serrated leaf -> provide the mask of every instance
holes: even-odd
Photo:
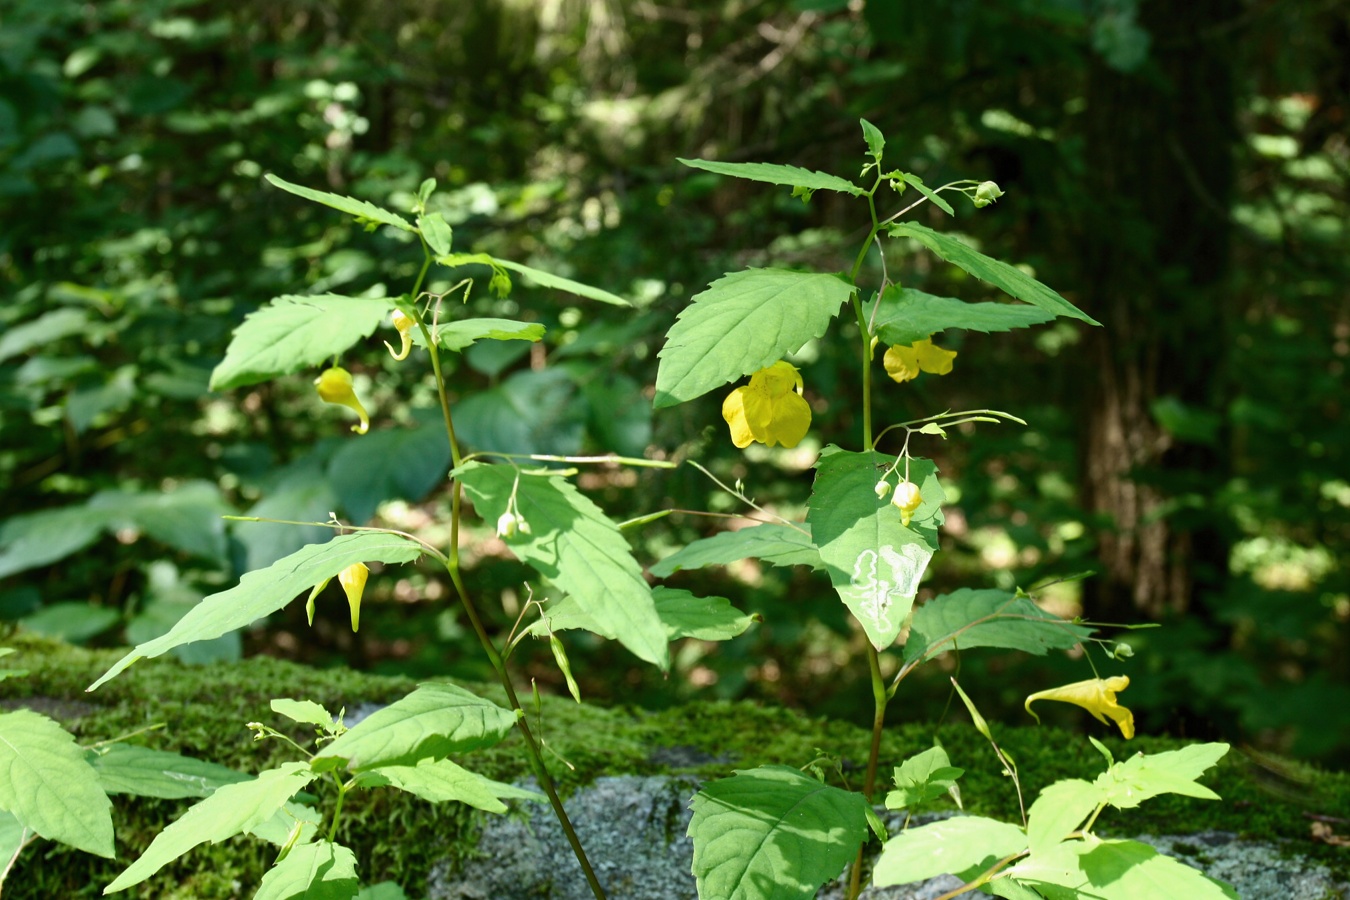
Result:
[[[246,317],[235,331],[224,358],[211,374],[210,390],[219,391],[256,383],[327,363],[361,340],[369,337],[395,306],[393,298],[357,298],[326,294],[310,296],[283,295]]]
[[[935,746],[905,760],[894,772],[895,790],[887,794],[885,803],[888,809],[911,809],[930,800],[948,793],[965,770],[951,766],[949,756],[941,746]]]
[[[883,154],[885,143],[885,139],[881,132],[871,123],[865,119],[860,119],[860,123],[868,149],[869,154],[879,161]]]
[[[221,787],[208,797],[192,807],[171,825],[158,834],[141,856],[103,890],[106,895],[138,884],[155,874],[159,869],[203,843],[216,843],[249,830],[273,816],[290,798],[309,784],[316,776],[305,762],[291,762],[259,774],[255,779]]]
[[[950,328],[986,332],[1003,332],[1053,321],[1054,313],[1032,306],[990,302],[968,303],[957,299],[932,295],[918,290],[889,287],[881,295],[879,309],[874,302],[866,305],[864,314],[871,320],[875,309],[875,333],[888,345],[905,346]]]
[[[417,223],[422,235],[434,255],[443,256],[451,253],[452,239],[452,229],[446,222],[442,214],[436,212],[420,216]]]
[[[269,818],[248,829],[246,833],[265,841],[279,848],[295,843],[304,844],[314,839],[323,823],[324,816],[316,809],[293,800],[287,802]],[[294,837],[297,825],[300,825],[298,836]]]
[[[480,516],[492,523],[505,513],[514,490],[517,512],[529,523],[531,534],[519,532],[505,542],[523,560],[573,598],[596,625],[598,634],[617,640],[642,659],[668,669],[669,655],[665,629],[655,607],[652,593],[621,531],[599,508],[562,477],[520,473],[511,466],[468,463],[453,473],[463,484]]]
[[[836,877],[856,853],[867,834],[866,802],[861,794],[829,786],[786,766],[766,766],[737,772],[733,777],[707,783],[692,800],[693,816],[687,832],[694,842],[693,868],[699,896],[727,900],[810,898],[824,882]]]
[[[720,386],[767,367],[799,349],[814,338],[823,336],[844,302],[853,294],[854,286],[832,274],[804,273],[773,269],[752,269],[723,276],[695,297],[668,332],[666,343],[660,352],[654,404],[657,409],[686,402]]]
[[[172,799],[207,797],[221,786],[250,780],[251,776],[211,762],[131,744],[117,743],[87,752],[87,760],[97,774],[100,783],[106,793]]]
[[[419,415],[415,426],[373,431],[360,439],[343,442],[327,464],[327,479],[352,522],[369,522],[382,502],[393,499],[417,502],[445,478],[450,466],[451,454],[444,423],[438,414]]]
[[[444,758],[452,753],[462,753],[495,745],[515,727],[516,717],[511,711],[455,685],[428,683],[392,704],[371,714],[320,751],[313,759],[346,759],[350,770],[359,770],[390,765],[416,765],[420,760]]]
[[[927,825],[910,828],[888,840],[882,849],[873,871],[873,884],[880,886],[906,884],[946,874],[967,880],[985,870],[995,862],[1026,848],[1026,836],[1017,826],[981,817],[958,816]]]
[[[954,215],[954,210],[948,202],[924,183],[922,179],[915,175],[905,172],[905,184],[913,187],[932,203],[949,215]]]
[[[245,574],[235,587],[206,597],[166,634],[136,646],[87,689],[92,691],[141,658],[153,658],[183,644],[216,638],[249,624],[284,607],[299,594],[332,577],[354,563],[376,561],[391,563],[409,562],[420,556],[423,547],[410,538],[379,532],[359,532],[339,536],[325,544],[307,546],[264,569]]]
[[[297,700],[286,698],[278,698],[270,701],[270,708],[275,712],[298,723],[314,725],[328,732],[332,732],[335,727],[335,720],[331,713],[320,704],[309,700]]]
[[[272,174],[264,176],[269,183],[290,193],[351,215],[361,220],[389,225],[411,233],[415,232],[413,226],[401,216],[362,200],[312,189],[290,183]]]
[[[1210,789],[1196,782],[1197,778],[1224,756],[1231,747],[1225,743],[1192,744],[1177,750],[1148,755],[1141,754],[1116,763],[1098,777],[1095,784],[1102,792],[1107,802],[1118,808],[1133,808],[1146,800],[1164,793],[1171,793],[1203,799],[1219,799],[1218,795]]]
[[[1066,779],[1054,783],[1042,790],[1028,812],[1027,827],[1028,846],[1033,856],[1048,852],[1079,827],[1086,819],[1106,798],[1101,788],[1081,779]]]
[[[1037,655],[1045,655],[1050,649],[1069,649],[1090,638],[1095,629],[1069,622],[1042,610],[1029,598],[994,589],[976,590],[964,588],[928,601],[915,611],[909,637],[904,648],[906,661],[934,657],[950,650],[989,647],[1019,650]]]
[[[690,167],[728,176],[772,184],[803,188],[811,191],[825,189],[860,196],[866,191],[852,182],[834,175],[789,165],[762,163],[732,163],[693,159],[676,158],[681,163]]]
[[[398,765],[384,766],[358,774],[356,783],[362,787],[394,787],[433,803],[456,801],[488,812],[503,813],[508,809],[497,796],[492,784],[480,776],[463,768],[447,759],[424,759],[414,766]]]
[[[254,896],[254,900],[350,900],[358,895],[359,886],[355,854],[345,847],[325,840],[296,845],[284,858],[265,873]]]
[[[875,486],[895,458],[873,452],[851,453],[830,445],[819,458],[807,519],[833,586],[879,651],[893,644],[912,608],[918,584],[937,545],[936,529],[943,521],[940,507],[945,498],[931,461],[915,458],[909,461],[909,478],[920,487],[922,502],[914,512],[910,528],[902,525],[899,511],[887,500],[876,496]]]
[[[795,527],[774,523],[766,523],[733,531],[721,532],[711,537],[694,541],[650,567],[652,575],[664,578],[682,570],[697,569],[715,565],[724,565],[747,558],[755,558],[776,566],[808,565],[817,570],[824,567],[817,549],[812,541],[808,527],[804,524]]]
[[[687,637],[712,641],[726,640],[739,636],[762,617],[747,614],[731,605],[730,601],[721,597],[698,597],[687,591],[657,585],[651,589],[657,612],[665,628],[667,639],[671,641]],[[546,606],[543,619],[532,624],[528,631],[537,634],[573,629],[596,631],[598,626],[573,598],[569,596]]]
[[[605,290],[512,261],[495,258],[491,258],[495,265],[517,272],[525,276],[528,280],[541,287],[565,291],[586,298],[613,305],[628,307],[632,305],[627,299]]]
[[[536,342],[542,339],[546,332],[545,325],[538,323],[530,323],[498,318],[476,318],[451,321],[438,324],[436,338],[439,345],[450,351],[460,352],[479,340],[520,340]],[[420,335],[414,341],[421,345]]]
[[[1072,317],[1094,325],[1100,324],[1067,301],[1056,292],[1013,266],[983,254],[958,240],[915,223],[896,223],[890,226],[890,235],[910,237],[920,242],[941,258],[1018,299],[1060,316]]]
[[[1196,869],[1161,854],[1151,846],[1140,842],[1119,840],[1104,841],[1093,839],[1060,844],[1046,853],[1023,860],[1009,870],[1009,876],[1034,887],[1049,900],[1073,900],[1089,896],[1097,900],[1138,900],[1142,898],[1185,898],[1189,900],[1238,900],[1232,888],[1208,877]]]
[[[32,710],[23,709],[0,715],[0,808],[11,813],[26,827],[41,836],[107,858],[114,856],[111,804],[94,770],[86,761],[73,736],[54,721]]]

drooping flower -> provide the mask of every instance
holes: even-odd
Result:
[[[369,568],[363,563],[359,562],[351,565],[338,574],[339,583],[347,597],[349,605],[353,632],[357,631],[359,627],[360,607],[365,586],[368,578]]]
[[[365,434],[369,427],[369,418],[365,409],[355,395],[350,374],[347,370],[335,366],[323,372],[315,382],[319,396],[325,402],[345,406],[356,412],[360,419],[359,424],[352,426],[352,430],[360,434]]]
[[[386,340],[385,345],[389,350],[394,359],[400,361],[406,359],[410,351],[412,343],[411,333],[416,323],[414,319],[397,308],[392,314],[392,323],[400,335],[402,344],[399,351],[395,352],[394,348]]]
[[[811,419],[810,406],[801,395],[803,382],[797,368],[784,361],[780,361],[753,374],[748,385],[736,388],[724,401],[722,413],[730,428],[733,444],[743,449],[756,440],[772,447],[779,443],[788,448],[795,447],[808,431]]]
[[[1004,193],[996,183],[992,181],[985,181],[980,183],[977,187],[973,198],[973,205],[977,208],[983,208],[997,201]]]
[[[933,345],[930,337],[906,346],[893,346],[888,349],[883,358],[883,363],[888,374],[895,382],[902,383],[916,378],[921,371],[939,375],[944,375],[950,372],[957,352],[945,350]]]
[[[897,485],[891,501],[901,513],[902,526],[908,526],[914,513],[922,503],[923,499],[918,485],[908,481],[903,481]]]
[[[1083,707],[1101,722],[1106,723],[1108,717],[1117,724],[1126,740],[1134,736],[1134,720],[1130,710],[1118,704],[1116,694],[1129,686],[1129,677],[1121,675],[1104,679],[1098,678],[1070,684],[1032,694],[1025,701],[1026,711],[1039,721],[1039,717],[1031,710],[1031,704],[1037,700],[1053,700],[1072,703]]]

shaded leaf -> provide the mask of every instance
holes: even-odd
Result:
[[[837,876],[856,853],[867,834],[866,802],[861,794],[829,786],[786,766],[764,766],[750,770],[738,770],[733,777],[707,783],[692,800],[693,815],[688,832],[694,843],[693,867],[699,896],[729,900],[747,900],[763,898],[811,898],[823,883]]]
[[[1066,621],[1039,608],[1030,598],[995,589],[976,590],[964,588],[926,602],[915,611],[909,637],[905,647],[905,660],[931,658],[949,650],[994,647],[1019,650],[1042,656],[1052,649],[1070,649],[1090,637],[1094,629]]]
[[[67,307],[61,307],[49,311],[28,322],[7,327],[0,337],[0,362],[21,354],[86,330],[89,323],[87,313],[83,310]]]
[[[107,522],[108,514],[107,510],[93,510],[81,505],[37,512],[11,517],[0,524],[0,578],[55,562],[83,549],[96,540]]]
[[[912,809],[944,794],[951,794],[957,780],[965,771],[951,765],[948,755],[943,747],[935,746],[905,760],[894,772],[895,789],[887,794],[885,803],[888,809]]]
[[[361,222],[374,222],[389,225],[411,233],[415,232],[413,226],[401,216],[367,202],[344,196],[316,190],[293,184],[268,173],[265,177],[269,183],[290,193],[351,215]]]
[[[1048,852],[1025,859],[1009,870],[1010,877],[1034,887],[1049,900],[1074,900],[1084,896],[1105,900],[1137,900],[1148,897],[1194,900],[1238,900],[1232,888],[1208,877],[1196,869],[1161,854],[1151,846],[1140,842],[1119,840],[1104,841],[1091,838],[1057,845]]]
[[[546,334],[546,327],[540,323],[530,323],[498,318],[474,318],[441,323],[437,325],[436,339],[439,345],[451,351],[459,352],[479,340],[518,340],[537,342]],[[419,334],[415,341],[421,343]]]
[[[86,761],[73,736],[54,721],[31,710],[23,709],[0,715],[0,808],[13,814],[25,827],[50,840],[58,841],[99,856],[110,858],[114,856],[111,804],[94,770]]]
[[[455,685],[430,683],[422,685],[403,698],[371,714],[320,751],[314,759],[346,759],[350,769],[357,770],[392,765],[412,766],[424,759],[434,759],[495,745],[515,727],[516,717],[511,711]]]
[[[441,256],[451,253],[452,238],[453,234],[451,228],[446,222],[441,213],[434,212],[419,217],[417,223],[422,235],[434,255]]]
[[[764,163],[734,163],[692,159],[677,158],[679,162],[689,167],[733,177],[779,185],[804,188],[810,190],[830,190],[860,196],[866,193],[864,189],[845,179],[826,173],[804,169],[796,166]]]
[[[824,567],[817,549],[812,541],[808,525],[800,525],[796,528],[776,523],[766,523],[733,531],[721,532],[711,537],[694,541],[650,567],[652,575],[664,578],[682,570],[729,564],[747,558],[756,558],[776,566],[808,565],[817,570]]]
[[[686,637],[712,641],[728,640],[740,635],[762,617],[743,613],[723,597],[698,597],[687,591],[658,586],[651,589],[657,611],[670,641]],[[544,619],[533,623],[527,631],[536,634],[573,629],[581,629],[599,633],[597,624],[570,595],[545,606]]]
[[[359,440],[344,441],[329,461],[327,469],[328,480],[350,519],[357,523],[367,522],[373,517],[381,503],[394,498],[417,502],[445,479],[450,466],[451,456],[445,425],[438,413],[418,416],[417,425],[372,431]]]
[[[1013,266],[983,254],[956,239],[914,223],[896,223],[890,226],[890,235],[910,237],[920,242],[941,258],[956,265],[977,278],[989,283],[1015,298],[1041,308],[1058,316],[1068,316],[1095,325],[1101,324],[1088,316],[1051,289]]]
[[[165,799],[205,798],[224,785],[250,780],[251,776],[218,764],[173,753],[125,743],[116,743],[87,752],[87,760],[94,770],[104,790],[109,794],[124,794]]]
[[[517,272],[525,276],[527,280],[541,287],[565,291],[586,298],[613,305],[628,307],[632,305],[627,299],[605,290],[512,261],[491,257],[493,263],[497,266]]]
[[[521,473],[511,466],[468,463],[453,474],[461,480],[480,516],[493,523],[506,512],[509,499],[515,490],[517,513],[529,523],[531,534],[521,531],[505,540],[509,547],[522,559],[572,597],[595,624],[597,634],[617,640],[642,659],[666,669],[670,663],[665,628],[655,608],[652,593],[621,531],[599,508],[562,477]]]
[[[210,389],[219,391],[256,383],[327,363],[359,341],[369,337],[395,306],[393,298],[358,298],[326,294],[312,296],[282,295],[250,315],[236,328],[223,360],[214,369],[210,382]]]
[[[67,601],[47,605],[18,621],[27,630],[59,639],[68,643],[80,644],[108,630],[122,620],[118,610],[100,606],[95,606],[83,601]]]
[[[1003,332],[1053,321],[1055,314],[1033,306],[989,302],[969,303],[953,298],[936,296],[912,289],[899,289],[893,286],[886,289],[880,299],[878,309],[876,301],[865,306],[865,316],[875,323],[875,333],[888,345],[906,346],[949,328],[987,332]]]
[[[660,352],[654,404],[657,409],[686,402],[720,386],[767,367],[798,350],[810,340],[824,335],[831,321],[855,288],[836,275],[769,269],[751,269],[722,277],[694,297],[668,332],[666,343]]]
[[[110,529],[129,527],[144,531],[156,540],[187,553],[223,563],[227,557],[225,523],[221,517],[235,511],[224,501],[217,485],[203,481],[190,481],[169,492],[149,492],[101,491],[89,500],[88,509],[100,511]]]
[[[181,644],[212,639],[249,624],[284,607],[299,594],[332,577],[354,563],[376,561],[390,563],[411,561],[421,555],[422,547],[410,538],[379,532],[360,532],[339,536],[325,544],[308,546],[278,561],[266,569],[245,574],[237,586],[205,598],[166,634],[136,647],[125,655],[87,690],[94,690],[139,659],[156,657]]]
[[[575,382],[561,369],[549,368],[539,371],[529,370],[513,373],[500,384],[490,389],[476,392],[459,403],[455,410],[455,425],[459,440],[475,448],[523,453],[566,455],[580,451],[584,438],[585,406],[577,400]]]

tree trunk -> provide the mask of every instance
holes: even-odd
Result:
[[[1181,410],[1223,411],[1226,306],[1225,283],[1229,257],[1229,212],[1234,176],[1232,151],[1238,135],[1228,23],[1241,11],[1235,0],[1197,0],[1181,4],[1142,2],[1141,23],[1153,38],[1147,62],[1130,73],[1113,70],[1100,60],[1091,62],[1085,130],[1089,212],[1081,238],[1085,307],[1107,327],[1090,331],[1088,342],[1083,482],[1085,504],[1097,520],[1103,571],[1089,581],[1084,613],[1102,621],[1186,611],[1194,593],[1220,588],[1227,571],[1227,541],[1213,515],[1177,515],[1179,495],[1202,496],[1222,483],[1227,462],[1222,450],[1222,428],[1208,438],[1190,433],[1190,441],[1159,426],[1155,406],[1162,398],[1175,398]]]

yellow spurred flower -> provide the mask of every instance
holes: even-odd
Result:
[[[930,337],[906,346],[893,346],[888,349],[883,358],[883,363],[888,374],[894,381],[901,383],[915,379],[921,371],[944,376],[951,371],[956,352],[942,349],[933,345]]]
[[[735,447],[744,448],[756,440],[771,447],[779,443],[788,448],[795,447],[808,431],[811,419],[810,407],[801,395],[803,383],[797,369],[787,362],[780,361],[753,374],[748,385],[738,387],[724,401],[722,413],[730,428]]]
[[[359,627],[360,607],[369,572],[368,567],[363,563],[358,562],[353,564],[342,571],[338,576],[340,585],[347,597],[349,605],[353,632],[357,631]]]
[[[1117,724],[1126,740],[1131,739],[1134,734],[1133,716],[1130,710],[1119,705],[1116,698],[1117,692],[1122,691],[1129,685],[1129,677],[1121,675],[1103,679],[1098,678],[1066,685],[1032,694],[1025,701],[1026,711],[1039,721],[1039,717],[1031,710],[1031,704],[1037,700],[1053,700],[1073,703],[1086,709],[1100,721],[1106,723],[1108,717]]]
[[[908,481],[898,483],[891,501],[901,513],[902,525],[907,527],[912,519],[913,514],[923,502],[922,496],[918,485]]]
[[[346,406],[356,412],[360,419],[359,424],[353,426],[352,430],[362,435],[368,431],[369,419],[366,411],[354,393],[351,374],[346,370],[335,366],[323,372],[315,382],[319,396],[324,402]]]
[[[392,323],[400,335],[402,344],[400,350],[396,352],[389,342],[384,342],[394,359],[400,361],[406,359],[410,351],[412,343],[411,332],[416,324],[415,320],[401,311],[396,309],[392,314]]]

